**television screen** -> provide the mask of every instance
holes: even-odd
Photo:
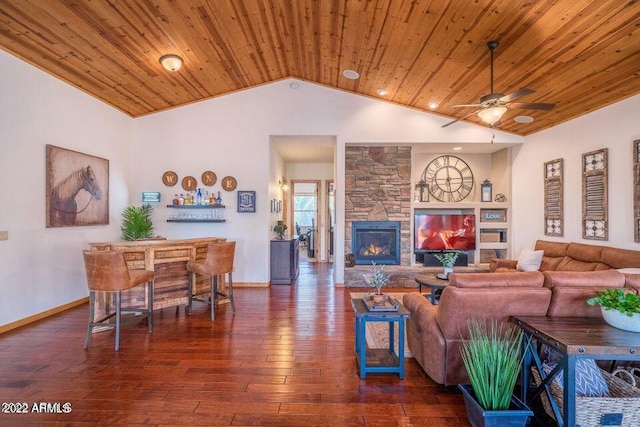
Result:
[[[475,215],[455,214],[428,214],[416,213],[414,217],[414,238],[415,250],[474,250],[476,246],[475,219]]]

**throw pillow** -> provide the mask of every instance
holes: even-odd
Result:
[[[520,271],[537,271],[539,270],[544,252],[543,250],[534,251],[530,249],[526,248],[522,250],[519,257],[516,268]]]
[[[607,397],[611,395],[607,384],[599,368],[593,359],[577,359],[575,368],[576,388],[576,396],[583,397]],[[560,387],[563,387],[563,372],[562,369],[552,381]],[[555,367],[556,363],[543,363],[543,370],[547,376]]]

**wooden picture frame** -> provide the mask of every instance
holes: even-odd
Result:
[[[582,233],[584,239],[597,240],[608,240],[608,209],[607,148],[588,152],[582,155],[583,188],[582,201],[583,208],[582,225]]]
[[[256,213],[256,191],[237,191],[237,213]]]
[[[563,158],[552,160],[544,163],[544,219],[545,235],[550,236],[563,236],[564,232],[563,212],[564,208],[563,185]]]
[[[109,160],[91,155],[47,144],[46,149],[46,228],[77,226],[109,225]]]

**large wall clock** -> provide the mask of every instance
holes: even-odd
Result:
[[[465,161],[458,157],[450,155],[443,155],[434,159],[428,164],[423,173],[423,178],[427,185],[429,193],[437,200],[444,202],[460,202],[470,195],[473,185],[473,174],[471,169]]]

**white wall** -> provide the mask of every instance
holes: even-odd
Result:
[[[549,240],[583,242],[639,250],[640,246],[633,240],[633,204],[632,141],[640,139],[640,129],[638,122],[640,115],[640,95],[630,98],[542,132],[526,137],[526,143],[514,149],[513,180],[513,217],[514,253],[516,257],[524,247],[533,247],[535,240],[541,238]],[[583,240],[581,227],[582,209],[582,153],[608,147],[608,199],[609,241]],[[564,221],[565,231],[563,237],[544,237],[543,188],[543,163],[557,158],[564,158]]]
[[[133,159],[144,159],[144,163],[132,169],[131,194],[138,195],[143,191],[161,191],[163,200],[170,200],[175,191],[161,183],[161,175],[168,170],[176,171],[180,180],[187,175],[199,177],[204,170],[212,170],[221,178],[227,174],[236,177],[239,190],[257,190],[258,209],[255,214],[236,214],[235,193],[223,193],[223,201],[228,207],[226,211],[227,222],[222,224],[168,224],[164,222],[169,214],[163,203],[156,213],[156,227],[159,233],[169,238],[181,238],[211,235],[237,240],[237,247],[234,280],[241,282],[268,282],[268,244],[272,234],[267,231],[273,220],[267,201],[273,196],[274,167],[270,162],[270,135],[336,135],[337,217],[335,259],[342,260],[344,256],[344,196],[344,144],[401,143],[426,142],[452,143],[489,141],[494,133],[497,142],[521,142],[523,138],[464,123],[443,129],[442,125],[448,122],[447,118],[301,81],[297,91],[290,88],[291,79],[281,81],[141,118],[134,120]],[[343,282],[343,265],[336,263],[336,282]]]
[[[0,130],[1,134],[0,177],[2,204],[0,211],[0,229],[9,231],[9,240],[0,242],[0,326],[82,298],[88,295],[81,250],[88,248],[87,242],[113,240],[119,233],[120,213],[128,201],[131,118],[63,82],[0,50]],[[110,160],[110,225],[46,229],[45,214],[45,144],[50,144],[105,158]]]
[[[0,184],[5,205],[0,212],[0,230],[9,230],[9,241],[0,241],[0,290],[2,294],[0,326],[76,300],[87,295],[81,252],[89,242],[118,240],[122,209],[129,204],[140,205],[141,191],[162,191],[162,202],[156,206],[154,216],[157,233],[172,238],[212,235],[238,240],[237,267],[233,278],[240,282],[268,282],[268,243],[273,234],[269,230],[274,220],[268,201],[278,192],[276,178],[284,173],[284,165],[270,147],[269,135],[336,135],[336,195],[337,215],[335,260],[342,260],[344,255],[344,147],[346,143],[485,142],[491,139],[492,130],[464,123],[444,129],[440,127],[450,119],[304,82],[294,91],[286,80],[137,119],[133,119],[10,55],[0,51],[0,129],[2,133],[2,155],[0,159]],[[47,143],[105,158],[110,160],[110,225],[45,229],[45,147]],[[171,211],[164,206],[173,198],[177,187],[165,187],[160,179],[167,170],[175,171],[181,179],[188,174],[199,179],[204,170],[213,170],[219,178],[214,190],[220,190],[219,181],[228,174],[238,180],[237,190],[257,190],[257,209],[255,214],[236,213],[236,193],[222,191],[223,203],[228,206],[226,224],[183,224],[165,223]],[[495,131],[497,142],[522,142],[522,138]],[[343,282],[343,265],[336,263],[336,281]]]

